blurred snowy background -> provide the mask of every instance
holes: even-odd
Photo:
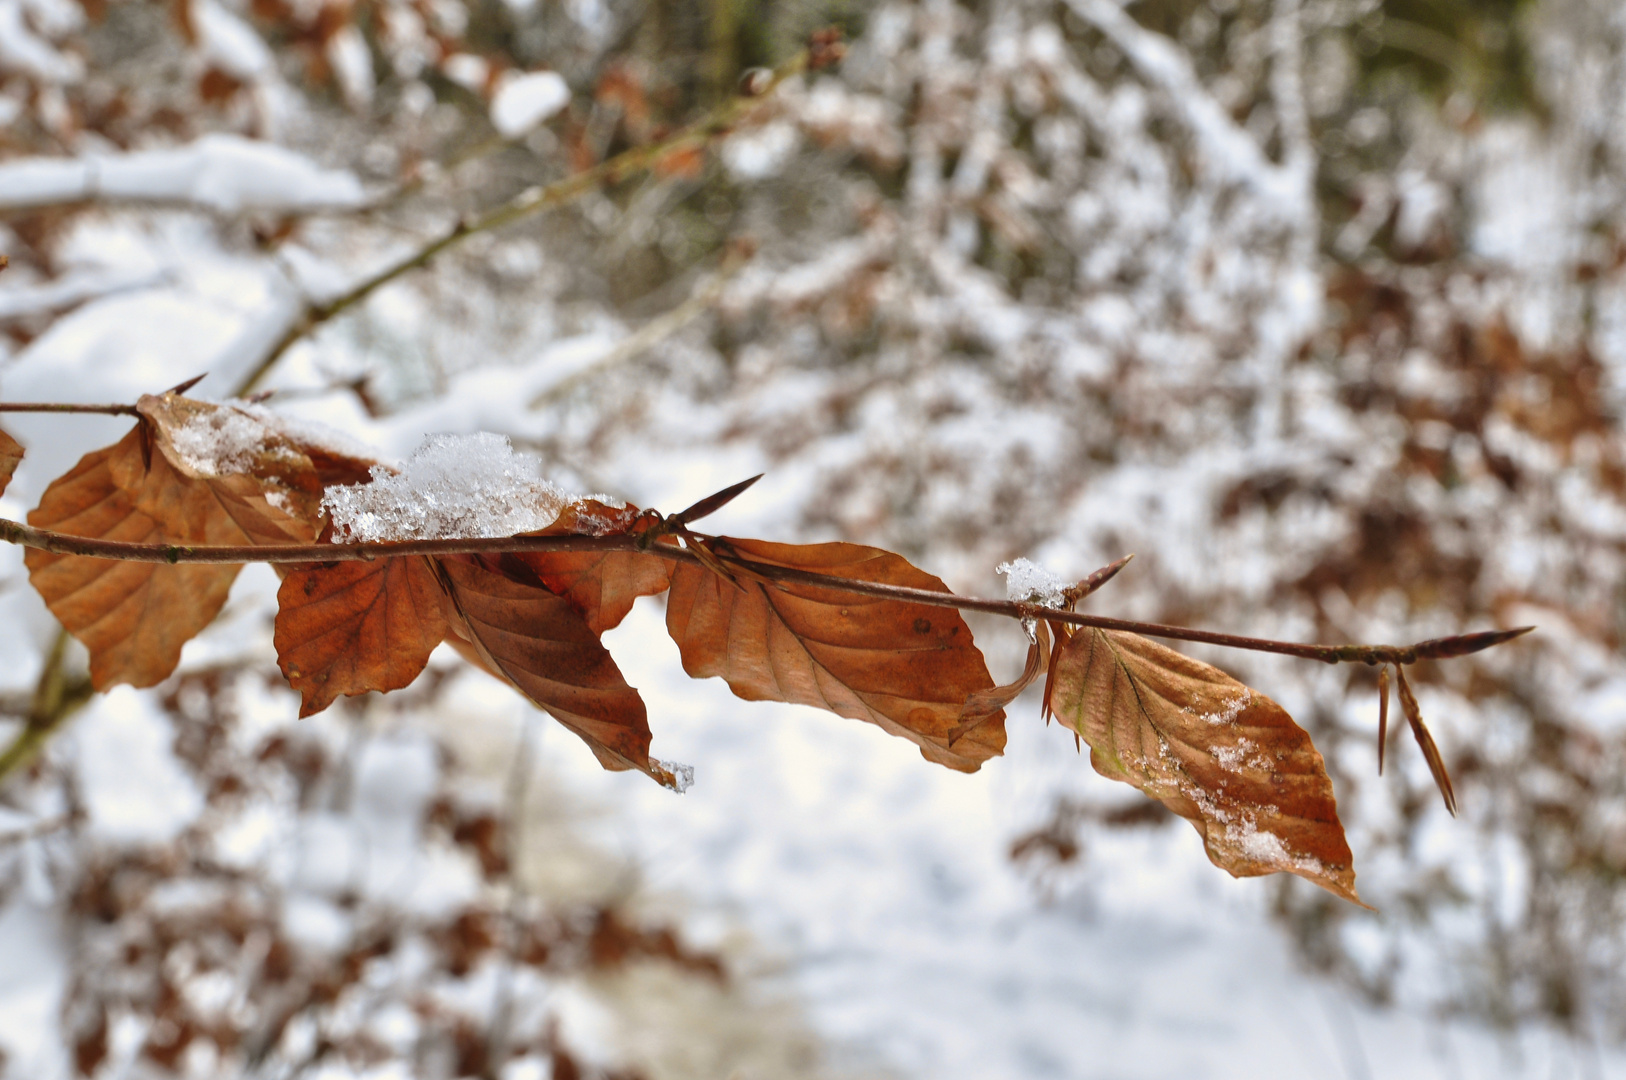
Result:
[[[1370,913],[1287,878],[1233,881],[1208,865],[1194,832],[1099,778],[1026,699],[1013,710],[1009,754],[971,778],[935,768],[876,729],[686,681],[651,601],[607,640],[650,706],[656,754],[695,765],[696,786],[680,798],[633,774],[604,774],[574,737],[447,653],[411,689],[299,721],[269,647],[275,575],[253,567],[169,684],[90,699],[78,647],[63,648],[13,549],[0,558],[0,1074],[9,1077],[1012,1077],[1626,1077],[1626,438],[1626,10],[1613,0],[919,0],[0,0],[0,397],[124,402],[207,370],[201,396],[274,389],[268,405],[404,457],[429,433],[501,432],[558,483],[669,510],[759,470],[769,475],[714,528],[778,540],[854,539],[895,548],[962,591],[998,594],[995,564],[1025,554],[1070,577],[1136,552],[1092,610],[1290,639],[1400,641],[1529,621],[1541,634],[1475,659],[1418,668],[1419,693],[1457,783],[1462,818],[1448,818],[1415,748],[1397,741],[1377,778],[1373,673],[1195,650],[1283,702],[1327,755]],[[727,140],[459,245],[276,352],[310,313],[471,213],[660,136],[731,95],[747,68],[778,63],[832,22],[850,36],[840,67],[786,83]],[[125,428],[109,418],[6,416],[29,453],[0,510],[21,519],[50,480]],[[997,676],[1014,674],[1026,644],[1013,626],[976,624]]]

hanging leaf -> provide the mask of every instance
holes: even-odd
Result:
[[[679,646],[685,671],[694,677],[721,676],[740,698],[810,705],[871,723],[918,744],[926,759],[969,773],[1004,750],[1004,714],[998,709],[949,745],[968,698],[995,685],[967,626],[954,609],[860,596],[820,586],[757,580],[749,566],[741,567],[735,584],[686,561],[673,570],[667,617],[668,631]],[[743,559],[769,569],[780,566],[844,578],[947,592],[945,584],[891,552],[847,543],[792,545],[724,538],[713,542],[731,570]]]
[[[1003,709],[1011,704],[1030,685],[1047,666],[1050,660],[1052,639],[1048,624],[1039,620],[1035,626],[1023,671],[1014,682],[972,694],[964,704],[958,723],[948,737],[951,746],[966,734],[987,721],[1003,715]]]
[[[310,525],[267,501],[262,482],[244,474],[198,479],[178,469],[160,444],[155,449],[148,424],[143,422],[113,446],[87,455],[67,474],[52,483],[29,518],[31,525],[72,535],[145,544],[208,545],[269,545],[310,542],[314,533]],[[123,681],[138,687],[153,686],[175,670],[183,644],[209,624],[221,610],[240,565],[183,564],[174,566],[57,555],[30,548],[25,557],[31,581],[57,619],[89,648],[92,684],[100,691]]]
[[[640,596],[660,594],[670,586],[669,561],[644,552],[605,552],[528,552],[518,556],[550,590],[568,599],[596,635],[617,626]],[[594,500],[580,500],[566,507],[555,522],[546,529],[530,535],[623,535],[641,532],[645,525],[636,506],[610,507]]]
[[[1358,904],[1350,851],[1337,815],[1333,790],[1322,759],[1309,738],[1279,705],[1215,668],[1131,633],[1089,629],[1076,631],[1060,645],[1051,696],[1054,713],[1089,745],[1091,765],[1103,776],[1130,783],[1194,824],[1212,862],[1238,877],[1283,872],[1295,874]]]
[[[1420,708],[1405,674],[1404,668],[1397,665],[1396,670],[1400,703],[1414,737],[1422,752],[1447,808],[1452,816],[1456,816],[1457,812],[1453,786],[1442,757],[1422,718]]]
[[[322,495],[327,486],[368,483],[376,460],[350,456],[309,440],[294,437],[263,413],[231,405],[196,401],[171,391],[161,395],[143,395],[137,402],[137,410],[148,422],[154,442],[181,474],[198,480],[230,475],[245,475],[257,479],[280,505],[319,531]]]
[[[297,567],[285,577],[279,590],[274,639],[280,666],[292,687],[302,693],[301,718],[322,711],[341,695],[356,695],[372,691],[385,692],[407,686],[421,673],[432,651],[449,632],[442,609],[444,596],[436,572],[426,559],[414,556]]]
[[[584,740],[607,769],[637,769],[665,782],[671,777],[649,759],[650,734],[644,702],[628,684],[592,629],[567,599],[548,590],[524,561],[511,557],[448,556],[434,561],[448,599],[448,621],[453,634],[478,656],[486,668],[508,682]]]
[[[24,455],[23,447],[4,431],[0,429],[0,495],[3,495],[17,467]]]

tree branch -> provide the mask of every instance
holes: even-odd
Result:
[[[1467,655],[1521,636],[1535,627],[1465,634],[1403,646],[1349,644],[1332,646],[1254,638],[1059,610],[1032,603],[959,596],[949,593],[831,576],[743,559],[731,554],[725,541],[692,532],[688,536],[708,547],[707,557],[669,543],[651,544],[646,553],[670,560],[705,564],[709,557],[763,579],[926,605],[979,611],[1016,619],[1044,619],[1050,623],[1126,632],[1299,657],[1329,663],[1402,664]],[[555,551],[640,551],[638,536],[540,535],[374,543],[267,546],[195,546],[129,543],[86,538],[38,529],[0,518],[0,540],[57,554],[152,563],[323,563],[421,555],[488,554]]]
[[[243,392],[252,391],[286,350],[321,325],[354,306],[381,287],[432,260],[436,255],[472,236],[495,229],[564,204],[604,184],[620,182],[635,173],[649,169],[667,155],[705,146],[727,133],[752,112],[786,80],[808,70],[812,51],[803,50],[762,80],[751,83],[747,93],[730,98],[701,119],[660,140],[625,151],[594,166],[546,186],[530,188],[501,205],[476,216],[461,218],[449,229],[413,253],[363,281],[335,299],[323,304],[307,304],[305,311],[271,347],[246,380]]]
[[[2,402],[0,406],[0,412],[31,413],[78,413],[139,416],[139,410],[134,405],[106,404],[74,404],[52,403]]]

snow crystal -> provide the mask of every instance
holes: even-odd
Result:
[[[255,457],[265,450],[268,439],[272,434],[260,420],[229,407],[195,413],[186,423],[169,428],[169,437],[183,464],[201,476],[217,476],[248,471]],[[287,455],[286,448],[279,448]]]
[[[694,778],[694,770],[693,766],[674,761],[654,760],[653,763],[657,770],[663,770],[671,776],[672,781],[668,786],[678,794],[683,794],[692,786]]]
[[[1065,604],[1065,590],[1068,584],[1043,567],[1025,558],[1019,558],[1013,562],[1000,564],[995,571],[1007,576],[1007,598],[1012,601],[1037,603],[1048,608],[1062,608]]]
[[[500,78],[490,106],[490,117],[493,125],[502,136],[511,139],[518,138],[561,110],[569,103],[571,95],[565,80],[556,72],[541,71],[529,73],[507,72]]]
[[[1324,875],[1326,871],[1324,864],[1312,856],[1296,854],[1289,851],[1280,835],[1259,828],[1255,820],[1249,817],[1240,824],[1226,825],[1226,839],[1237,846],[1247,858],[1264,865],[1316,875]]]
[[[431,436],[422,443],[397,474],[375,465],[370,484],[328,488],[322,503],[334,525],[334,542],[367,542],[507,536],[546,528],[574,497],[537,475],[536,461],[515,453],[505,436],[483,433],[467,436]]]
[[[1255,749],[1255,744],[1250,740],[1243,738],[1238,740],[1237,745],[1230,747],[1223,746],[1214,748],[1213,755],[1223,768],[1231,772],[1239,772],[1246,764],[1248,754]]]

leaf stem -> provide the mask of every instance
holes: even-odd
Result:
[[[712,556],[759,578],[907,602],[977,611],[1018,619],[1043,619],[1050,622],[1293,656],[1327,663],[1410,664],[1419,660],[1462,656],[1500,644],[1529,632],[1533,627],[1473,633],[1400,646],[1355,644],[1321,645],[1257,638],[1059,610],[1025,602],[958,596],[951,593],[837,577],[738,558],[712,536],[696,536],[713,544]],[[42,530],[0,518],[0,540],[57,554],[130,561],[165,563],[323,563],[418,555],[434,556],[552,551],[639,551],[637,536],[540,535],[373,543],[266,546],[195,546],[129,543],[86,538]],[[655,543],[647,553],[673,561],[704,562],[695,552],[667,543]]]
[[[450,228],[408,256],[365,279],[339,297],[322,304],[308,303],[303,313],[268,350],[244,382],[244,392],[253,390],[285,351],[316,328],[364,300],[376,290],[433,259],[439,253],[475,235],[492,230],[564,204],[604,184],[617,183],[635,173],[649,169],[666,155],[706,145],[727,133],[752,112],[785,81],[809,69],[811,50],[804,49],[772,72],[771,77],[751,87],[751,93],[733,96],[697,121],[660,140],[629,149],[590,168],[544,186],[532,187],[493,209],[477,215],[459,218]]]

